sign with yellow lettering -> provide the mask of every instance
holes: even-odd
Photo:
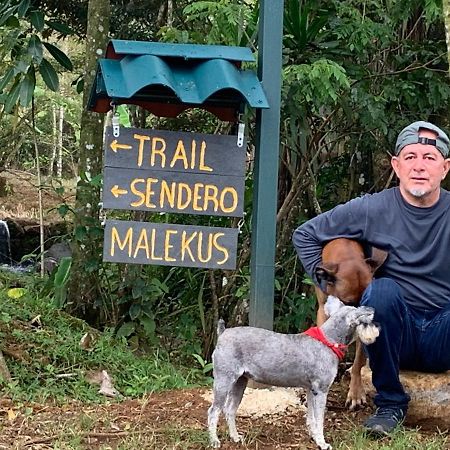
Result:
[[[109,167],[104,169],[104,182],[103,207],[117,209],[173,212],[182,213],[215,215],[241,217],[243,212],[244,185],[238,177],[223,176],[219,175],[215,176],[213,181],[200,174],[189,174],[188,178],[184,173],[176,172],[153,172],[145,170],[137,172],[133,169],[118,169]]]
[[[176,266],[234,269],[236,264],[238,229],[234,228],[205,227],[199,226],[113,220],[106,220],[105,231],[103,260],[110,262],[165,265]]]
[[[196,133],[128,128],[121,128],[120,137],[113,137],[111,127],[106,129],[105,146],[105,163],[103,201],[103,208],[214,215],[242,217],[245,177],[245,168],[246,144],[238,148],[236,136],[212,135]]]

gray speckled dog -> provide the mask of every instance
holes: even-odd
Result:
[[[320,449],[331,449],[331,445],[325,442],[323,431],[324,415],[328,391],[337,374],[339,358],[335,352],[351,343],[357,335],[364,344],[371,344],[379,334],[378,328],[372,324],[374,313],[373,308],[344,306],[337,298],[330,298],[326,305],[326,312],[329,318],[316,332],[322,332],[326,343],[320,341],[306,334],[281,334],[263,329],[251,327],[239,327],[226,329],[223,320],[218,323],[218,342],[213,354],[214,374],[213,402],[208,411],[208,425],[211,445],[216,448],[221,447],[217,434],[217,427],[220,411],[224,412],[228,425],[230,437],[235,443],[242,440],[236,429],[235,416],[249,378],[264,384],[285,387],[304,387],[307,391],[307,424],[310,435]]]

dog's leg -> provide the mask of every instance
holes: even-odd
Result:
[[[217,435],[217,427],[220,413],[224,408],[229,390],[228,383],[224,382],[221,383],[217,377],[214,382],[213,399],[212,404],[208,410],[208,427],[210,443],[212,447],[216,448],[220,448],[220,442]]]
[[[366,356],[364,352],[363,346],[359,338],[356,342],[356,349],[355,358],[352,366],[350,371],[351,375],[350,383],[346,401],[346,407],[347,405],[351,411],[358,407],[366,403],[366,396],[362,382],[361,375],[361,368],[365,365],[366,361]]]
[[[316,391],[312,395],[312,405],[313,411],[314,423],[312,427],[312,437],[318,447],[322,450],[331,450],[332,446],[325,441],[323,429],[324,427],[324,417],[326,405],[327,397],[327,392]],[[308,404],[308,411],[310,407]]]
[[[325,313],[324,308],[326,302],[327,296],[320,288],[316,286],[315,289],[316,296],[318,304],[317,316],[316,321],[317,326],[321,326],[327,319],[328,318]]]
[[[312,439],[315,434],[316,434],[316,420],[314,414],[314,405],[315,397],[311,390],[309,388],[307,391],[307,413],[306,422],[309,433]]]
[[[230,438],[235,442],[239,442],[242,441],[242,437],[237,431],[235,421],[236,416],[236,412],[241,402],[245,389],[247,385],[247,378],[241,376],[236,382],[232,388],[227,398],[225,406],[224,411],[228,426]]]

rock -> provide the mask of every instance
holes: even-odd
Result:
[[[50,274],[59,264],[63,257],[71,257],[72,253],[69,244],[66,242],[59,242],[54,244],[45,252],[44,263],[44,268],[45,272]]]
[[[450,429],[450,371],[438,374],[433,374],[410,371],[400,371],[400,378],[405,389],[411,397],[411,401],[409,405],[407,421],[415,423],[419,425],[423,423],[428,425],[432,424],[441,429]],[[375,391],[371,381],[371,370],[367,367],[362,368],[362,379],[367,393],[374,395]]]
[[[66,242],[57,242],[59,243],[55,243],[47,250],[46,255],[47,257],[52,258],[58,263],[59,263],[62,258],[65,257],[70,257],[72,254],[69,244]]]

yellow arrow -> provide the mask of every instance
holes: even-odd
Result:
[[[110,145],[111,148],[113,152],[117,152],[118,149],[123,149],[127,150],[132,148],[132,146],[131,145],[121,144],[118,143],[117,140],[113,140]]]
[[[118,185],[114,185],[112,189],[111,188],[111,193],[113,194],[116,199],[117,197],[118,199],[119,195],[127,194],[128,192],[128,191],[124,189],[120,189]]]

